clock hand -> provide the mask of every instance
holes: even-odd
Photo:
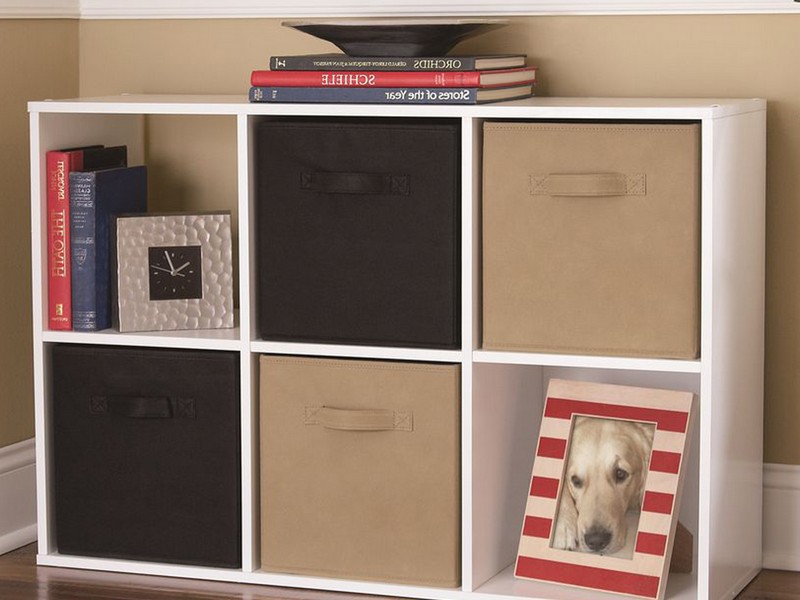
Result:
[[[151,265],[152,268],[167,272],[174,276],[178,276],[185,277],[185,275],[177,272],[178,271],[174,271],[155,265]]]
[[[190,262],[186,262],[181,266],[176,269],[175,270],[175,274],[177,274],[182,270],[191,264]]]
[[[168,251],[165,250],[164,252],[166,257],[172,273],[174,274],[175,273],[175,269],[170,257]]]

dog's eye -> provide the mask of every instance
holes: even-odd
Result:
[[[574,487],[579,488],[583,487],[583,481],[578,476],[574,475],[571,477],[571,481]]]
[[[617,483],[621,483],[625,481],[629,477],[629,473],[623,469],[617,468],[614,473],[615,480]]]

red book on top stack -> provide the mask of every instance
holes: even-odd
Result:
[[[254,70],[251,75],[251,86],[306,87],[457,87],[474,88],[503,87],[535,83],[536,67],[521,67],[510,69],[455,71],[311,71],[302,70],[284,71]]]

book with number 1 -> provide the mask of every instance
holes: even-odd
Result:
[[[466,56],[453,55],[420,57],[416,56],[350,56],[340,53],[272,56],[269,65],[270,70],[331,71],[462,71],[504,69],[525,66],[526,54],[497,54]]]

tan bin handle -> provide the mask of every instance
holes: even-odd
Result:
[[[305,407],[305,425],[320,425],[328,429],[352,431],[413,431],[413,420],[411,411],[396,411],[385,409],[342,409],[322,406],[324,407]]]
[[[552,173],[545,175],[530,175],[530,195],[539,195],[561,197],[602,197],[625,196],[641,196],[646,195],[646,178],[644,174],[598,173]]]

